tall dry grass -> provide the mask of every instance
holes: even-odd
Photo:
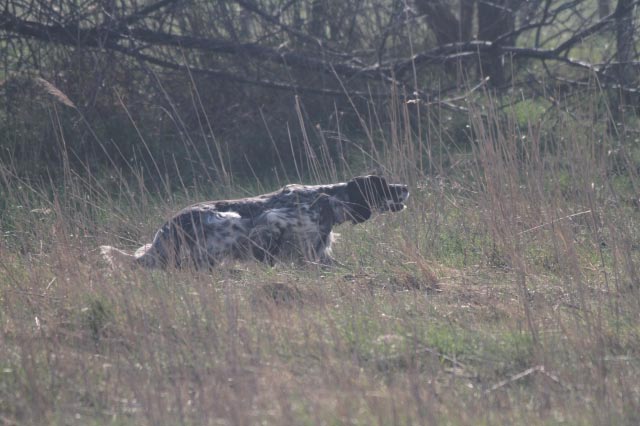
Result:
[[[107,173],[72,169],[65,160],[63,182],[32,181],[9,163],[0,165],[3,237],[0,241],[0,418],[4,424],[452,424],[638,424],[640,409],[640,341],[639,316],[637,167],[630,127],[613,128],[604,124],[600,96],[595,87],[591,96],[569,114],[560,102],[542,114],[482,93],[461,120],[467,123],[464,140],[448,126],[449,112],[424,105],[417,121],[416,104],[395,100],[385,108],[356,111],[366,139],[357,144],[339,129],[330,132],[308,123],[301,100],[295,100],[302,139],[290,138],[291,149],[301,153],[292,168],[281,167],[267,181],[233,182],[234,169],[223,168],[225,154],[213,145],[211,155],[193,159],[205,170],[211,160],[219,165],[206,188],[157,176],[152,187],[139,164]],[[209,273],[190,271],[111,271],[100,261],[96,248],[104,243],[130,248],[147,241],[168,213],[202,197],[243,195],[270,189],[286,180],[331,181],[374,169],[411,186],[412,196],[407,212],[380,216],[360,226],[342,226],[335,254],[345,266],[329,269],[281,264],[273,267],[249,262],[223,266]],[[64,132],[57,133],[57,142],[64,151]]]

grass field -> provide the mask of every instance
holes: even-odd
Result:
[[[106,181],[68,169],[61,184],[33,182],[6,163],[0,166],[1,215],[0,270],[0,424],[112,425],[306,425],[415,425],[635,425],[640,423],[640,243],[637,166],[633,156],[633,133],[613,137],[589,116],[549,118],[517,127],[518,117],[502,121],[472,110],[468,121],[473,134],[465,150],[439,155],[440,166],[433,173],[423,173],[419,165],[426,154],[408,130],[400,128],[371,156],[395,180],[410,183],[412,195],[405,212],[379,216],[363,225],[341,225],[334,255],[344,266],[329,269],[282,264],[273,267],[251,262],[226,265],[209,273],[186,271],[111,270],[99,259],[98,245],[110,244],[129,249],[149,241],[156,227],[174,210],[206,197],[244,195],[264,188],[226,187],[222,193],[184,188],[167,201],[134,179],[121,179],[107,188]],[[446,135],[430,135],[433,153],[444,151]],[[341,170],[321,163],[315,170]]]

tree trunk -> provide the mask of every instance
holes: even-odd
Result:
[[[609,0],[598,0],[598,15],[600,19],[601,19],[605,17],[610,14],[610,7]]]
[[[635,7],[632,8],[633,0],[619,0],[617,5],[615,18],[616,22],[616,41],[617,45],[616,60],[618,62],[616,72],[619,83],[624,86],[630,86],[634,77],[632,60],[633,58],[633,39],[634,33],[633,18]]]
[[[473,12],[473,6],[476,0],[460,0],[460,20],[454,15],[451,2],[444,0],[415,0],[416,8],[424,15],[429,26],[436,38],[436,43],[440,46],[462,41],[468,41],[471,39]],[[457,82],[464,75],[459,73],[462,64],[449,61],[444,64],[444,69],[446,73],[456,78]]]
[[[515,14],[512,8],[517,7],[517,1],[503,0],[488,1],[480,0],[478,3],[478,40],[495,42],[500,36],[508,33],[514,29],[515,21]],[[503,58],[496,52],[488,52],[481,55],[481,70],[483,75],[490,77],[490,84],[495,87],[499,87],[503,86],[506,80],[504,71]],[[513,42],[513,40],[504,40],[503,43],[508,43]]]
[[[449,2],[445,0],[415,0],[416,6],[420,13],[424,14],[428,24],[435,36],[438,45],[442,45],[452,43],[459,41],[460,27],[460,23],[453,13]]]
[[[634,103],[630,93],[623,90],[633,86],[635,77],[633,61],[634,49],[633,38],[634,34],[633,17],[635,10],[635,6],[632,6],[633,0],[618,0],[615,12],[616,30],[616,64],[614,70],[614,74],[617,81],[620,85],[619,95],[614,97],[613,114],[616,122],[621,122],[624,115],[624,111],[627,105]]]
[[[327,22],[326,5],[325,0],[313,0],[311,7],[310,15],[309,30],[309,34],[321,40],[326,39],[325,26]]]
[[[460,30],[459,37],[460,41],[466,42],[471,40],[473,25],[473,18],[474,6],[475,0],[460,0]]]

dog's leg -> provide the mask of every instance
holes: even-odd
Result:
[[[257,260],[273,266],[280,249],[280,233],[275,231],[275,233],[270,230],[264,229],[254,235],[250,242],[253,257]]]

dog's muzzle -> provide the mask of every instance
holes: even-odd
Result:
[[[409,191],[407,185],[397,184],[392,184],[388,186],[390,187],[392,199],[387,201],[387,206],[390,211],[395,212],[400,211],[406,208],[405,202],[409,199]]]

